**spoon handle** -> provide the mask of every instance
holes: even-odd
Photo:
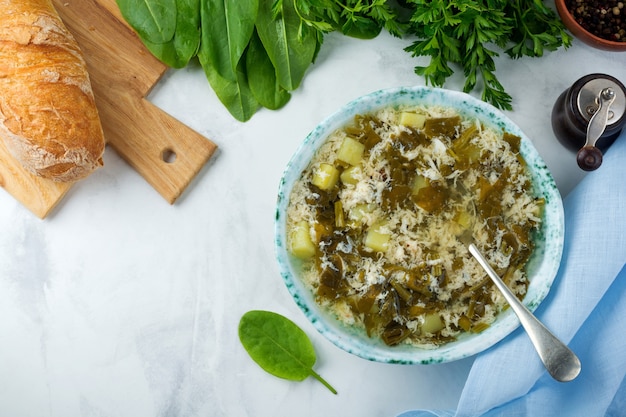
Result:
[[[563,343],[557,338],[527,309],[509,289],[491,267],[482,254],[474,244],[469,244],[469,251],[485,270],[494,283],[502,293],[510,306],[518,317],[523,327],[529,336],[542,362],[552,377],[556,380],[562,382],[567,382],[576,378],[580,372],[581,368],[581,364],[579,358]]]

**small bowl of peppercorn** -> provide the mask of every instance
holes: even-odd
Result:
[[[583,42],[595,48],[610,51],[626,51],[626,0],[555,0],[555,5],[564,24],[571,33]]]

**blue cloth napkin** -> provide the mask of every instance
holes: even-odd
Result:
[[[471,369],[456,410],[417,410],[404,412],[399,417],[406,417],[545,416],[626,416],[626,146],[626,132],[606,152],[602,166],[596,171],[589,173],[564,200],[565,220],[565,244],[560,268],[550,292],[535,314],[555,335],[568,344],[582,361],[582,372],[573,382],[561,383],[553,380],[543,367],[526,333],[520,328],[492,348],[478,355]]]

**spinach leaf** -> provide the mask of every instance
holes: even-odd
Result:
[[[202,46],[209,60],[219,75],[231,81],[235,80],[235,71],[253,32],[259,6],[259,0],[203,0],[202,5]]]
[[[235,72],[235,81],[222,77],[212,65],[202,47],[198,54],[199,61],[212,88],[221,102],[236,119],[243,122],[249,120],[260,107],[258,102],[250,90],[247,79],[244,66],[244,60],[241,61]]]
[[[175,68],[184,68],[196,54],[198,50],[201,36],[200,27],[200,0],[176,0],[176,26],[173,39],[164,43],[154,43],[142,38],[142,41],[152,54],[168,66]]]
[[[273,110],[283,107],[291,98],[291,94],[281,86],[278,82],[275,69],[271,62],[263,45],[255,31],[250,41],[246,55],[246,68],[250,89],[255,97],[263,107]]]
[[[312,368],[316,360],[316,356],[312,343],[303,330],[290,320],[279,314],[267,311],[253,310],[244,314],[239,323],[239,337],[242,344],[253,360],[269,373],[278,377],[295,381],[301,381],[311,375],[336,395],[337,391],[315,372]]]
[[[117,0],[117,3],[124,18],[137,32],[142,39],[152,43],[163,43],[171,41],[175,32],[177,15],[176,0]]]
[[[294,0],[282,0],[272,5],[273,1],[260,1],[256,26],[260,38],[276,71],[279,84],[288,91],[295,90],[300,84],[308,67],[312,62],[318,47],[318,38],[315,30],[302,30],[302,20],[298,15],[294,5]]]
[[[232,62],[229,57],[216,57],[215,43],[219,43],[219,37],[214,39],[217,35],[210,26],[212,22],[221,19],[215,19],[215,15],[220,15],[213,8],[215,0],[201,1],[201,37],[200,48],[197,54],[201,65],[212,88],[222,103],[236,119],[243,122],[249,120],[255,112],[259,109],[260,105],[250,90],[245,69],[245,59],[240,54],[234,67],[230,67]],[[245,47],[250,40],[247,39],[241,54],[245,53]],[[250,30],[254,32],[254,25]],[[253,36],[251,32],[249,37]]]
[[[360,39],[372,39],[378,36],[382,30],[382,24],[368,18],[360,16],[354,16],[350,19],[346,19],[341,28],[341,30],[344,35]]]

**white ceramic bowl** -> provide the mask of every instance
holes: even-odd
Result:
[[[286,249],[286,211],[292,186],[308,165],[315,152],[331,133],[352,121],[356,114],[367,114],[383,107],[420,104],[431,105],[440,105],[457,109],[463,115],[478,118],[484,123],[498,129],[503,129],[521,137],[521,152],[528,164],[536,191],[546,198],[543,226],[536,240],[536,248],[527,268],[530,283],[523,303],[533,312],[546,296],[556,275],[562,254],[564,234],[564,221],[562,200],[550,172],[530,141],[518,127],[498,110],[490,105],[464,93],[429,87],[407,87],[377,91],[352,101],[318,125],[306,138],[289,163],[280,182],[278,197],[275,230],[276,254],[281,274],[288,289],[297,304],[318,331],[338,347],[365,359],[388,363],[413,364],[424,364],[448,362],[474,355],[496,344],[519,326],[519,321],[510,309],[500,314],[492,325],[482,333],[461,335],[457,340],[433,349],[421,349],[410,345],[388,346],[381,341],[367,337],[364,331],[345,325],[324,311],[317,305],[311,292],[298,277],[295,261]]]

